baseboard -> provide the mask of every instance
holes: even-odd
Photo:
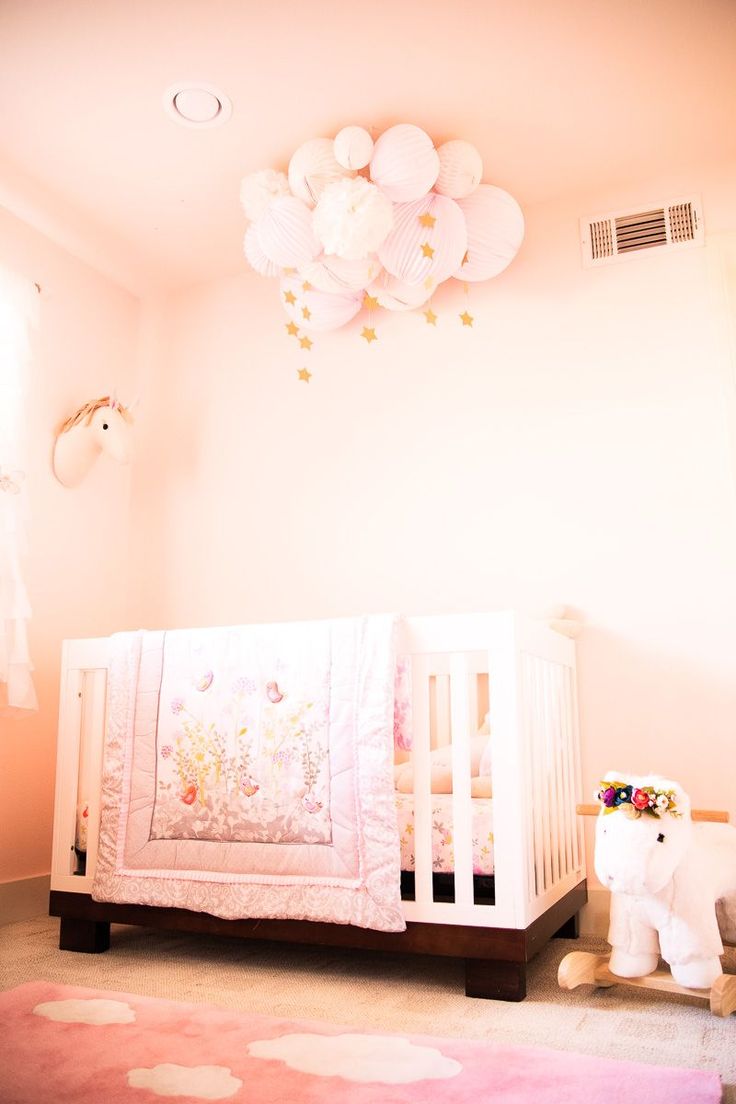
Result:
[[[610,900],[610,892],[606,889],[588,887],[588,902],[582,909],[580,913],[580,934],[585,935],[606,938],[608,931]]]
[[[50,875],[41,875],[0,884],[0,926],[41,916],[47,916],[50,890]]]

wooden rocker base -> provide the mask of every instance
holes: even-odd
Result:
[[[609,987],[619,984],[685,995],[708,1002],[712,1013],[720,1017],[727,1017],[736,1010],[736,975],[722,974],[710,989],[693,989],[684,987],[675,982],[668,970],[657,970],[643,977],[625,978],[612,973],[609,967],[610,956],[576,951],[565,956],[561,962],[558,971],[558,983],[561,988],[571,990],[582,984],[591,984],[597,987]]]

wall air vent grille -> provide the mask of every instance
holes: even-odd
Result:
[[[669,250],[704,244],[704,232],[700,201],[694,198],[675,200],[643,210],[620,211],[581,219],[581,239],[583,262],[586,267],[595,267],[635,256],[648,249]]]

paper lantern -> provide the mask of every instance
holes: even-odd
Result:
[[[363,300],[363,291],[334,294],[310,288],[305,290],[302,276],[289,276],[282,279],[280,285],[282,301],[288,317],[302,329],[320,332],[334,330],[346,324],[360,311]]]
[[[288,182],[293,194],[311,206],[315,205],[321,193],[327,185],[345,176],[347,171],[339,164],[334,155],[334,143],[332,139],[316,138],[306,142],[297,149],[290,160],[288,168]]]
[[[253,172],[241,181],[240,196],[241,204],[246,216],[250,220],[255,221],[262,216],[270,203],[279,196],[289,194],[289,184],[286,174],[270,169]]]
[[[358,170],[364,167],[370,162],[374,146],[373,140],[369,132],[360,126],[347,126],[338,133],[334,141],[334,155],[338,163],[346,169]]]
[[[439,157],[430,137],[420,128],[411,124],[400,124],[386,130],[376,141],[370,164],[370,177],[392,201],[399,203],[408,202],[422,197],[433,187],[439,172]]]
[[[345,178],[330,184],[324,189],[314,210],[313,225],[326,254],[333,254],[351,260],[361,260],[377,250],[393,226],[393,206],[390,200],[373,184],[358,176],[354,178]]]
[[[516,255],[524,238],[524,218],[520,207],[512,196],[500,188],[482,183],[470,196],[456,201],[466,219],[468,239],[467,260],[454,274],[460,280],[473,282],[486,280],[502,272]]]
[[[261,276],[272,277],[279,275],[280,267],[267,258],[260,246],[256,227],[253,223],[245,233],[244,242],[244,254],[252,268]]]
[[[395,278],[384,270],[367,288],[367,294],[377,299],[380,306],[387,310],[398,311],[412,310],[421,306],[431,297],[435,287],[427,288],[422,284],[409,285]]]
[[[476,147],[464,140],[453,140],[445,143],[438,148],[440,167],[435,189],[438,193],[453,198],[463,198],[473,192],[482,179],[483,169],[482,159]]]
[[[363,290],[383,271],[380,263],[375,255],[359,260],[348,260],[332,255],[328,256],[324,254],[299,269],[300,276],[318,290],[335,293]]]
[[[313,259],[321,250],[320,244],[314,233],[312,225],[312,214],[306,204],[294,196],[282,196],[272,202],[258,221],[253,224],[256,230],[258,243],[261,250],[268,260],[281,267],[297,267]]]
[[[430,281],[435,286],[453,274],[460,265],[467,248],[467,233],[464,215],[457,203],[450,198],[431,193],[429,195],[409,203],[397,204],[394,209],[394,227],[378,252],[379,259],[389,273],[405,283],[414,284]]]

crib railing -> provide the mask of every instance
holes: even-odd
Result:
[[[405,628],[405,651],[412,656],[414,764],[415,900],[403,903],[407,920],[524,928],[585,877],[583,842],[575,809],[580,789],[580,756],[578,736],[574,644],[538,623],[512,613],[497,614],[408,619]],[[430,747],[439,741],[430,724],[430,715],[443,713],[438,704],[430,711],[432,698],[449,696],[449,733],[440,734],[439,743],[452,743],[454,869],[454,902],[436,901],[433,892],[431,837]],[[494,902],[475,901],[470,784],[470,738],[483,711],[477,703],[487,697],[490,717],[494,851]]]
[[[544,626],[512,613],[407,618],[402,624],[399,651],[412,659],[415,886],[414,900],[403,902],[407,921],[523,929],[584,878],[584,851],[575,807],[580,798],[580,765],[573,642]],[[90,893],[97,854],[109,639],[66,641],[63,649],[51,889]],[[477,898],[473,865],[473,806],[471,798],[470,740],[487,708],[490,716],[494,850],[494,900]],[[431,746],[451,743],[454,874],[454,901],[434,900],[432,841]],[[89,803],[86,862],[83,870],[74,849],[77,806],[82,798]]]

